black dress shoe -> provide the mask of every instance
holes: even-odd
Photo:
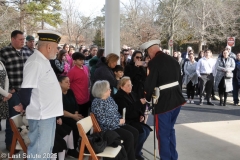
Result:
[[[223,106],[223,104],[221,103],[219,103],[219,106]]]
[[[211,105],[214,106],[216,104],[210,103],[212,102],[207,102],[207,105]]]
[[[226,106],[226,103],[223,103],[223,106]]]
[[[67,155],[74,158],[78,158],[79,156],[79,152],[74,149],[69,149],[67,153]]]

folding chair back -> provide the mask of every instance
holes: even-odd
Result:
[[[90,116],[87,117],[77,122],[79,124],[81,124],[82,128],[84,131],[84,133],[86,133],[92,129],[93,125],[92,120]]]
[[[117,148],[110,147],[106,147],[104,151],[102,153],[96,154],[93,149],[87,137],[86,133],[91,130],[92,127],[93,129],[93,122],[91,116],[89,116],[77,122],[77,124],[80,136],[82,137],[80,148],[79,156],[79,160],[83,160],[83,156],[86,155],[86,156],[90,156],[89,159],[98,160],[99,160],[100,157],[108,157],[112,158],[116,157],[116,156],[119,152],[121,150],[121,146],[115,147]],[[85,155],[84,150],[86,146],[90,154],[86,154]]]
[[[27,153],[27,147],[25,143],[18,130],[18,127],[22,127],[20,126],[24,125],[22,121],[23,116],[19,114],[9,119],[10,123],[13,133],[12,144],[11,143],[10,158],[14,154],[15,149],[19,150],[23,150],[24,153]],[[11,158],[8,159],[12,160],[12,158]],[[17,143],[18,142],[20,143]]]
[[[97,132],[101,132],[101,129],[96,119],[94,114],[92,113],[90,113],[91,118],[93,123],[93,132],[96,133]]]

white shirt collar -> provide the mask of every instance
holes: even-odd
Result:
[[[38,50],[36,49],[35,48],[34,53],[37,54],[45,60],[49,60]]]

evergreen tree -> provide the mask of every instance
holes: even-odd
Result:
[[[58,27],[56,26],[62,23],[61,17],[60,19],[61,14],[58,12],[61,11],[61,1],[59,0],[31,0],[30,2],[25,5],[25,12],[32,17],[34,22],[37,23],[41,22],[41,28],[44,29],[44,23],[46,23],[54,27]]]
[[[94,37],[93,43],[98,46],[100,47],[104,47],[104,41],[105,41],[102,35],[102,33],[100,29],[99,28],[96,32],[95,36]]]

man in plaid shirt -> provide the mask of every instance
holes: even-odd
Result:
[[[12,93],[12,97],[8,100],[9,113],[9,117],[12,117],[18,114],[13,108],[16,105],[20,103],[17,96],[16,95],[21,86],[23,79],[23,68],[24,64],[29,56],[32,54],[30,50],[25,48],[23,48],[24,44],[24,37],[23,32],[19,31],[20,30],[16,30],[11,33],[11,44],[0,50],[0,60],[5,66],[8,75],[9,81],[9,92]],[[5,141],[6,145],[6,149],[10,151],[10,147],[12,142],[12,138],[13,134],[10,126],[9,119],[7,119],[6,122]]]

